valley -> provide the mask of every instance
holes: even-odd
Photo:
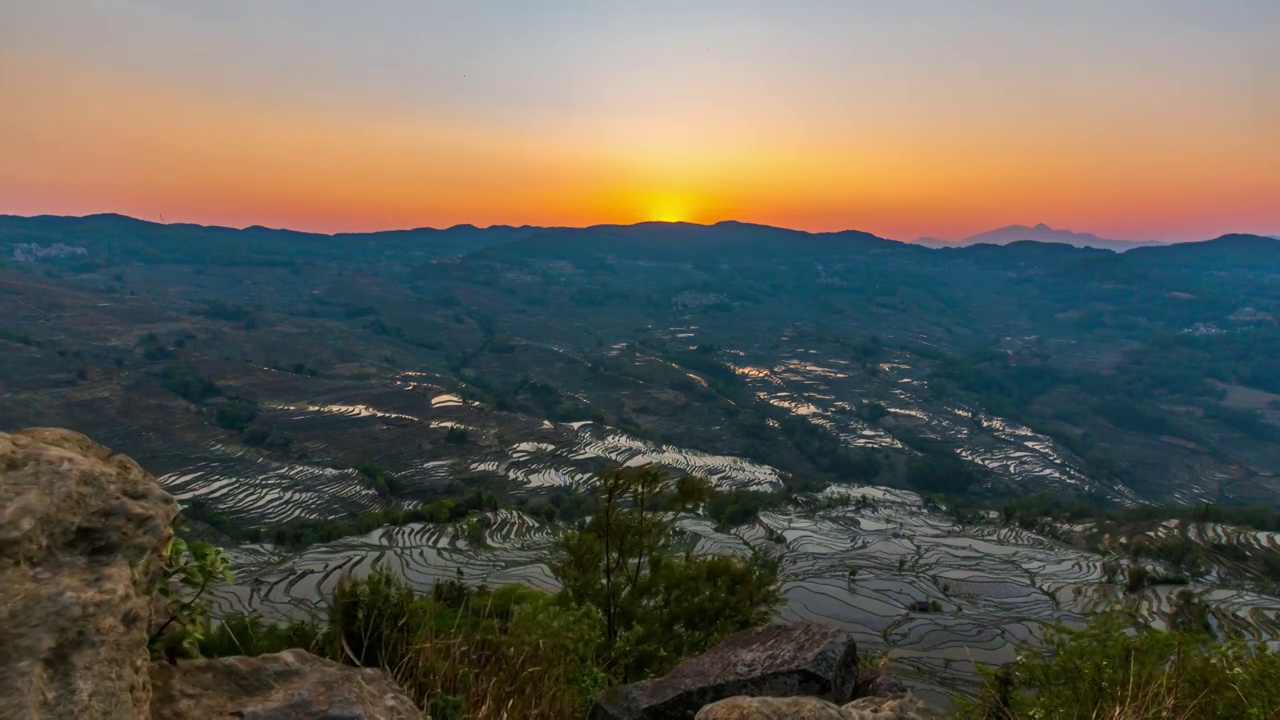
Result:
[[[1280,505],[1280,408],[1276,404],[1280,242],[1237,236],[1194,245],[1112,252],[1039,243],[932,250],[853,233],[814,235],[741,224],[605,226],[590,229],[470,228],[341,237],[159,225],[97,215],[90,218],[0,218],[0,254],[23,257],[0,269],[0,430],[42,425],[75,429],[138,460],[186,507],[194,533],[228,547],[237,581],[217,594],[222,613],[256,610],[274,618],[311,615],[342,573],[392,567],[422,590],[440,579],[553,586],[548,564],[559,534],[590,512],[594,477],[609,467],[651,465],[708,480],[732,508],[719,518],[708,509],[679,517],[680,532],[698,553],[760,554],[779,560],[788,618],[814,618],[851,628],[868,648],[886,648],[899,672],[939,698],[970,686],[976,664],[1005,662],[1046,623],[1077,620],[1109,603],[1130,602],[1152,623],[1160,624],[1183,588],[1201,592],[1220,631],[1260,640],[1280,639],[1280,598],[1254,565],[1280,552],[1278,533],[1204,523],[1143,526],[1130,540],[1159,543],[1166,534],[1197,545],[1207,559],[1192,572],[1091,539],[1086,524],[1026,529],[1001,517],[1001,504],[1042,492],[1104,507]],[[1167,580],[1126,589],[1126,569],[1136,564]],[[86,249],[57,256],[33,256],[30,243]],[[1206,322],[1227,330],[1210,336],[1183,331]]]

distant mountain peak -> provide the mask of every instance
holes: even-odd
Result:
[[[1119,252],[1142,246],[1162,244],[1156,241],[1138,241],[1107,239],[1090,233],[1054,228],[1045,223],[1041,222],[1031,226],[1016,224],[981,233],[956,241],[947,241],[929,237],[918,239],[917,243],[931,247],[957,247],[981,244],[1006,245],[1022,241],[1064,244],[1079,247],[1086,247],[1111,250]]]
[[[964,245],[981,243],[1002,244],[1023,240],[1046,242],[1063,242],[1071,244],[1078,244],[1082,242],[1096,242],[1104,240],[1091,233],[1077,232],[1065,229],[1056,229],[1044,223],[1039,223],[1034,226],[1012,225],[971,236],[962,241]]]

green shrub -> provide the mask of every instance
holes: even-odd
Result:
[[[1280,716],[1280,655],[1261,646],[1252,646],[1240,641],[1215,642],[1202,632],[1163,632],[1141,627],[1129,613],[1114,611],[1097,616],[1080,631],[1058,626],[1047,632],[1043,646],[1027,646],[1012,665],[984,672],[984,689],[977,701],[959,700],[962,720],[1091,720],[1096,719],[1137,720],[1269,720]]]
[[[235,655],[256,655],[279,652],[293,648],[301,648],[315,652],[320,648],[322,627],[310,622],[280,623],[269,623],[258,614],[240,615],[215,621],[207,634],[198,640],[199,654],[203,657],[219,657]]]
[[[257,403],[251,400],[237,398],[229,401],[217,407],[215,413],[215,421],[219,427],[237,432],[243,432],[256,418],[259,412]]]
[[[225,558],[220,548],[204,542],[188,542],[175,535],[166,550],[164,570],[157,583],[156,594],[164,606],[161,624],[151,634],[148,640],[148,648],[153,656],[180,657],[200,657],[199,645],[208,631],[209,601],[205,594],[212,584],[231,581],[232,577]]]
[[[564,589],[564,594],[573,604],[598,608],[603,618],[604,660],[612,678],[623,682],[663,673],[684,658],[705,651],[728,634],[766,622],[780,598],[775,587],[776,567],[757,558],[747,561],[734,557],[697,557],[674,547],[671,508],[679,509],[706,499],[709,489],[703,481],[672,482],[657,469],[644,467],[618,470],[603,475],[599,480],[597,510],[580,531],[567,534],[561,544],[561,556],[552,569]]]
[[[198,403],[220,394],[221,390],[212,379],[202,375],[193,367],[188,365],[166,367],[161,374],[162,383],[166,389],[193,403]]]
[[[417,596],[403,581],[383,572],[361,579],[345,578],[334,592],[325,636],[318,647],[321,654],[355,665],[385,667],[413,699],[437,717],[474,718],[584,718],[593,698],[603,689],[605,679],[597,659],[602,621],[596,608],[568,605],[557,595],[519,586],[506,586],[495,590],[481,589],[468,593],[458,608]]]
[[[745,524],[754,519],[761,510],[773,509],[787,500],[781,494],[767,491],[731,490],[732,491],[714,493],[703,506],[703,511],[706,516],[716,521],[718,529],[725,530]]]

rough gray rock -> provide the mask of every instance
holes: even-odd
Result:
[[[179,509],[173,499],[138,465],[79,434],[64,430],[35,428],[12,434],[0,433],[0,696],[6,718],[147,718],[151,690],[148,678],[147,630],[151,620],[153,594],[163,563],[161,553],[171,536],[170,526]]]
[[[593,717],[602,720],[690,720],[701,708],[718,700],[740,695],[770,697],[819,696],[838,702],[848,701],[856,679],[858,661],[855,641],[850,633],[833,627],[813,624],[797,623],[765,626],[736,633],[704,654],[684,662],[667,675],[638,686],[624,686],[606,691],[593,712]]]
[[[906,692],[889,697],[870,697],[860,699],[841,707],[827,701],[810,697],[779,698],[738,696],[718,701],[707,706],[697,713],[694,720],[941,720],[944,716]]]
[[[860,698],[844,706],[843,711],[847,720],[942,720],[945,716],[935,708],[929,706],[908,692],[903,692],[888,696]]]
[[[224,720],[229,717],[245,720],[419,720],[424,716],[384,670],[351,667],[323,659],[301,650],[290,651],[256,657],[237,657],[181,662],[174,666],[163,663],[153,663],[151,673],[153,692],[151,717],[155,720]]]
[[[705,707],[697,713],[694,720],[847,720],[847,716],[840,707],[830,702],[816,698],[808,697],[781,698],[736,696],[715,702]]]
[[[642,717],[648,690],[653,681],[646,680],[615,687],[608,689],[597,698],[591,714],[592,720],[629,720]]]
[[[157,588],[178,506],[135,462],[69,430],[32,429],[13,434],[0,433],[0,718],[30,720],[190,720],[238,718],[252,720],[419,720],[423,715],[383,671],[352,668],[297,650],[269,656],[180,662],[177,666],[150,662],[147,646]]]

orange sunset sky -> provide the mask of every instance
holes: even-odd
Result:
[[[1114,238],[1197,240],[1232,231],[1280,234],[1280,3],[1275,0],[1055,2],[665,1],[366,1],[6,0],[0,9],[0,214],[119,212],[151,220],[287,227],[328,232],[477,223],[580,225],[657,219],[709,222],[730,218],[814,230],[856,228],[899,239],[956,238],[1005,224],[1042,222]]]

